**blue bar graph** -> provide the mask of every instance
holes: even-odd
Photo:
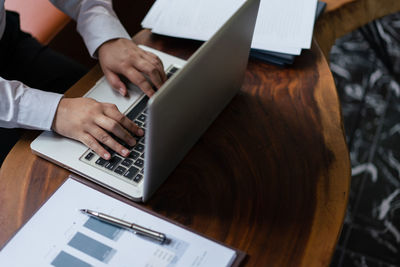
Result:
[[[121,229],[121,228],[105,222],[100,221],[95,218],[89,218],[83,226],[97,233],[115,241],[121,236],[123,229]]]
[[[112,257],[116,252],[114,249],[98,241],[79,232],[77,232],[74,236],[69,242],[68,245],[94,258],[102,262],[103,262],[107,263]]]
[[[61,251],[52,262],[51,265],[55,266],[56,267],[72,267],[70,266],[79,267],[89,267],[93,266],[63,251]]]

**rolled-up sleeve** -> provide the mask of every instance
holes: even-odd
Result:
[[[9,81],[0,77],[0,127],[5,128],[21,128],[45,130],[51,130],[52,123],[60,100],[63,96],[60,94],[46,92],[31,88],[26,86],[20,82],[16,81]]]
[[[77,22],[77,29],[81,36],[82,36],[91,56],[96,57],[95,53],[100,46],[105,42],[112,39],[121,38],[131,39],[129,35],[118,19],[112,7],[112,0],[52,0],[51,1],[54,5]]]

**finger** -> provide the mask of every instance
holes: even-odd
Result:
[[[147,96],[151,97],[155,92],[152,87],[143,74],[133,68],[129,68],[123,71],[125,72],[121,73],[133,83],[139,87]]]
[[[164,66],[160,58],[154,54],[150,52],[146,51],[143,52],[145,52],[145,56],[152,64],[156,66],[158,70],[163,82],[165,82],[167,78],[164,70]]]
[[[86,133],[81,139],[80,137],[80,141],[95,152],[98,155],[103,158],[107,160],[110,159],[111,155],[104,147],[100,145],[94,137],[89,134]]]
[[[148,57],[155,61],[154,62],[153,64],[157,66],[157,68],[161,71],[159,72],[165,74],[163,62],[161,60],[158,56],[150,52],[146,51],[145,52],[147,57]]]
[[[161,74],[154,66],[149,63],[150,64],[146,64],[144,71],[145,74],[147,74],[152,84],[158,89],[162,86],[164,82]]]
[[[112,138],[110,134],[109,134],[101,128],[99,127],[95,127],[90,130],[90,134],[101,143],[112,149],[114,151],[121,155],[121,156],[126,157],[129,155],[129,150],[120,144],[114,139]]]
[[[119,112],[118,108],[114,105],[113,104],[109,104],[109,108],[105,109],[104,114],[110,118],[116,121],[126,129],[132,133],[133,133],[138,136],[142,136],[144,135],[144,131],[132,121],[124,115],[123,114]]]
[[[136,142],[135,138],[125,129],[116,121],[112,119],[107,116],[102,116],[98,118],[96,118],[95,123],[103,129],[117,137],[122,141],[129,145],[129,146],[133,146],[137,143]]]
[[[139,54],[139,58],[132,58],[131,60],[131,64],[137,68],[140,71],[146,74],[157,88],[159,88],[162,84],[164,82],[164,78],[165,74],[163,65],[160,59],[154,54],[150,52],[144,51],[146,50],[141,50],[141,53]]]
[[[161,76],[160,72],[155,65],[151,64],[146,58],[141,56],[140,58],[130,63],[139,71],[147,75],[152,84],[153,84],[157,87],[155,88],[160,88],[163,82]]]
[[[122,96],[126,96],[127,94],[127,90],[126,86],[121,80],[118,75],[113,72],[109,70],[105,70],[104,73],[108,81],[112,87],[114,89],[119,92]]]

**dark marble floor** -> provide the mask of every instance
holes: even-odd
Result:
[[[337,41],[331,52],[330,59],[330,64],[341,100],[346,133],[348,143],[352,140],[350,150],[352,166],[352,177],[350,198],[342,234],[332,261],[331,266],[386,266],[400,266],[400,83],[400,13],[383,18],[377,21],[376,26],[379,34],[385,42],[393,69],[393,74],[386,66],[382,57],[377,55],[367,38],[358,31],[352,33]],[[364,99],[365,103],[360,110],[360,104]]]

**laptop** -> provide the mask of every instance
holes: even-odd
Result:
[[[150,197],[165,180],[218,115],[241,88],[246,68],[260,0],[247,0],[210,39],[206,42],[186,61],[144,46],[142,48],[159,56],[166,68],[168,79],[158,91],[149,99],[133,84],[128,85],[129,97],[122,97],[110,87],[103,76],[84,96],[103,102],[114,103],[121,111],[145,130],[145,137],[137,140],[137,145],[131,148],[129,156],[125,158],[111,151],[113,157],[107,161],[101,158],[80,142],[63,137],[53,132],[44,132],[31,143],[31,148],[34,153],[126,197],[135,201],[147,201]]]

